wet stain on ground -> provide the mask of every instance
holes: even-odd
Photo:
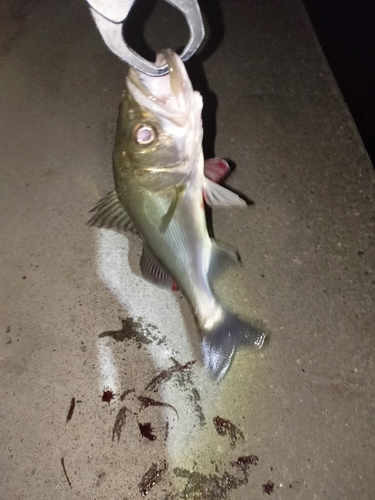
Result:
[[[148,391],[157,392],[158,389],[161,383],[169,381],[174,375],[178,375],[182,373],[187,370],[190,370],[191,366],[197,361],[194,360],[190,361],[183,365],[182,366],[179,362],[172,358],[174,365],[167,369],[163,370],[149,382],[145,388],[145,392]],[[185,377],[178,377],[178,381],[181,383],[185,381]]]
[[[230,439],[231,446],[235,446],[238,439],[244,440],[244,436],[241,430],[227,419],[224,419],[218,416],[217,416],[212,419],[217,433],[221,436],[228,435]]]
[[[143,324],[141,318],[134,319],[134,318],[129,317],[125,319],[120,318],[121,324],[121,329],[114,331],[106,331],[100,334],[98,338],[104,338],[108,337],[111,338],[117,342],[122,342],[126,340],[133,340],[137,343],[137,347],[140,349],[142,345],[147,345],[152,343],[155,341],[158,345],[166,343],[165,337],[161,338],[160,336],[154,334],[153,332],[158,330],[156,326],[149,323],[147,325]]]
[[[144,392],[157,392],[161,384],[165,383],[174,378],[179,387],[187,391],[191,390],[191,394],[188,396],[192,405],[193,409],[197,416],[202,427],[206,424],[206,419],[200,402],[201,400],[199,392],[194,386],[192,378],[192,372],[191,368],[195,364],[196,360],[190,361],[184,364],[179,363],[176,359],[171,358],[173,365],[167,369],[163,370],[146,385]]]
[[[134,339],[137,343],[139,349],[142,344],[149,344],[153,342],[148,337],[139,331],[143,329],[142,323],[138,320],[134,320],[133,318],[127,318],[125,319],[121,319],[122,327],[120,330],[114,331],[107,331],[100,334],[98,338],[104,338],[109,337],[113,339],[117,342]]]
[[[201,398],[198,390],[194,387],[193,386],[191,395],[189,395],[189,398],[196,413],[198,417],[201,427],[202,427],[207,424],[206,423],[206,419],[204,414],[203,411],[202,405],[200,404]]]
[[[118,412],[116,418],[113,429],[112,434],[112,440],[113,442],[116,436],[119,443],[122,431],[122,430],[126,422],[126,418],[127,414],[131,411],[125,406],[123,406]]]
[[[270,481],[268,481],[268,482],[262,485],[263,493],[265,493],[269,495],[273,492],[274,488],[274,483]]]
[[[187,396],[202,428],[207,422],[204,414],[199,390],[195,387],[192,368],[196,361],[192,360],[184,364],[171,357],[172,366],[161,371],[151,379],[138,397],[134,388],[124,390],[118,398],[123,402],[131,393],[132,403],[139,402],[139,408],[136,414],[126,406],[122,406],[117,413],[112,432],[112,442],[117,438],[118,444],[127,421],[128,414],[137,415],[145,409],[151,407],[162,407],[174,410],[178,419],[178,410],[172,405],[150,397],[151,394],[157,392],[163,384],[172,380],[174,384],[188,392]],[[170,493],[163,500],[189,499],[194,500],[222,500],[227,499],[230,491],[248,483],[250,467],[258,464],[259,460],[255,455],[239,456],[236,461],[230,461],[226,471],[212,460],[215,473],[209,474],[204,474],[196,470],[177,468],[173,471],[176,477],[186,479],[186,484],[182,491]],[[160,343],[165,341],[153,335],[151,330],[157,328],[152,325],[143,325],[140,319],[127,318],[121,320],[121,330],[104,332],[98,336],[102,338],[109,337],[118,342],[132,340],[136,342],[138,349],[155,341]],[[167,467],[166,460],[160,468],[154,462],[143,476],[138,486],[140,494],[145,497],[149,494],[152,488],[162,480]],[[244,441],[244,436],[241,430],[229,420],[216,415],[213,421],[217,433],[221,436],[228,436],[230,444],[233,448],[239,439]],[[138,428],[141,435],[152,442],[158,440],[151,422],[138,422]],[[111,390],[103,391],[102,401],[110,403],[115,396]],[[275,486],[269,481],[262,486],[264,493],[270,494]],[[167,419],[165,426],[164,440],[168,438],[169,428],[169,423]]]
[[[255,455],[250,455],[248,456],[243,456],[238,458],[237,461],[230,462],[231,466],[243,469],[247,469],[249,465],[257,465],[259,462],[259,458]]]
[[[174,469],[174,472],[177,477],[187,478],[187,483],[183,491],[177,495],[170,495],[165,500],[189,499],[194,500],[213,500],[226,499],[230,491],[248,483],[249,469],[250,465],[254,463],[251,459],[246,460],[250,457],[241,457],[235,462],[231,462],[232,467],[236,467],[240,469],[244,477],[238,477],[225,471],[220,475],[209,474],[207,475],[194,471],[178,468]]]
[[[165,434],[164,439],[166,440],[168,438],[169,432],[169,421],[166,421],[165,428]]]
[[[126,406],[122,406],[117,413],[112,432],[112,442],[117,438],[118,444],[127,421],[128,412],[135,415],[140,412],[149,407],[161,407],[168,408],[174,411],[178,419],[179,417],[177,409],[171,404],[157,400],[146,395],[147,391],[151,391],[156,392],[161,384],[168,381],[174,376],[178,377],[184,375],[176,381],[179,385],[183,384],[183,387],[187,390],[191,390],[189,397],[193,408],[199,420],[201,427],[207,423],[200,403],[201,399],[199,392],[193,385],[191,370],[195,360],[182,364],[172,358],[174,364],[167,369],[163,370],[148,383],[143,391],[143,394],[139,396],[134,395],[132,401],[134,405],[135,400],[140,402],[138,412],[135,413]],[[151,441],[155,441],[156,437],[153,433],[151,422],[145,423],[138,423],[139,429],[142,435]],[[103,391],[102,400],[109,403],[115,396],[111,390]],[[124,401],[129,394],[135,393],[135,388],[124,390],[120,396],[120,400]],[[166,420],[164,440],[167,439],[169,432],[169,422]]]
[[[75,403],[76,403],[75,397],[72,397],[70,405],[66,419],[66,423],[68,423],[71,419],[73,415],[75,407]]]
[[[215,474],[204,474],[195,470],[177,468],[173,471],[176,477],[187,479],[184,489],[177,493],[168,493],[164,500],[190,499],[195,500],[222,500],[227,499],[230,491],[248,483],[249,471],[250,467],[258,464],[259,460],[256,455],[239,456],[236,461],[228,462],[233,472],[221,469],[215,464]],[[117,438],[118,444],[127,421],[128,414],[136,415],[143,410],[149,407],[162,407],[172,409],[178,418],[177,409],[172,405],[147,396],[147,392],[157,392],[162,384],[169,381],[173,378],[178,385],[189,392],[188,396],[193,409],[197,416],[201,426],[206,425],[206,419],[202,409],[200,393],[193,383],[192,370],[195,360],[182,364],[172,358],[173,365],[157,374],[146,386],[140,396],[136,396],[135,389],[126,389],[121,393],[120,400],[124,401],[127,396],[133,393],[132,402],[139,401],[139,409],[136,414],[126,406],[122,406],[117,414],[112,433],[112,442]],[[147,496],[152,488],[163,479],[163,475],[167,468],[166,461],[160,469],[154,462],[144,475],[138,485],[139,491],[143,497]],[[222,436],[228,435],[231,446],[235,446],[239,439],[244,441],[244,436],[241,430],[228,420],[216,415],[213,421],[217,433]],[[157,439],[151,422],[138,422],[138,426],[141,436],[152,442]],[[115,397],[111,390],[103,392],[102,400],[108,403]],[[263,492],[270,494],[273,490],[274,485],[270,481],[263,486]],[[166,421],[164,439],[167,439],[169,431],[169,422]]]
[[[104,480],[106,476],[106,473],[107,472],[103,471],[98,474],[98,478],[96,482],[96,486],[98,487],[101,486],[101,485]]]
[[[178,418],[178,413],[175,407],[168,403],[162,402],[149,397],[147,393],[158,391],[161,384],[169,381],[173,378],[180,387],[191,392],[188,396],[201,426],[206,425],[206,419],[200,402],[201,400],[199,392],[193,385],[191,368],[196,361],[194,360],[182,364],[172,357],[173,366],[163,370],[157,375],[151,379],[142,392],[137,398],[140,403],[139,411],[152,406],[156,406],[169,408],[173,410]],[[139,349],[144,345],[148,345],[155,341],[159,345],[166,342],[166,338],[154,334],[155,330],[160,333],[156,326],[149,323],[144,325],[141,318],[133,318],[129,317],[125,319],[120,318],[121,324],[121,329],[113,331],[106,331],[100,334],[99,338],[111,338],[117,342],[122,342],[126,340],[132,340],[136,342]],[[125,405],[118,411],[112,433],[112,442],[116,436],[119,442],[126,420],[128,409]],[[110,403],[115,395],[109,390],[103,391],[102,401]],[[127,395],[135,391],[135,389],[126,389],[120,396],[120,400],[124,401]],[[168,422],[166,426],[165,439],[167,438],[169,430]]]
[[[142,436],[147,438],[148,440],[152,441],[156,440],[156,436],[153,434],[154,430],[151,425],[151,422],[146,422],[148,423],[138,423],[140,432]]]
[[[156,463],[153,463],[146,473],[143,476],[140,483],[138,485],[140,493],[143,497],[147,496],[150,491],[155,485],[161,481],[163,474],[167,469],[165,461],[162,468],[158,469]]]

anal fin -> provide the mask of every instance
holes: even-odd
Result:
[[[142,275],[146,280],[160,287],[161,288],[176,291],[178,290],[178,286],[176,281],[174,277],[169,273],[146,245],[144,243],[142,254],[140,261],[140,267]]]
[[[96,212],[87,223],[88,226],[93,226],[101,228],[106,228],[115,230],[121,233],[126,232],[130,232],[137,234],[138,232],[133,222],[123,207],[118,198],[116,191],[114,189],[104,197],[90,212]]]

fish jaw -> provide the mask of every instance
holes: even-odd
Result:
[[[201,115],[203,104],[201,95],[193,89],[184,65],[178,56],[170,50],[166,50],[157,56],[156,65],[162,66],[167,63],[170,72],[162,77],[152,77],[139,72],[134,69],[130,69],[127,81],[127,88],[129,92],[141,107],[151,113],[159,122],[160,126],[166,134],[173,138],[179,154],[179,161],[196,156],[196,152],[201,148],[203,133]]]

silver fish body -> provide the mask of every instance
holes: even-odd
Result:
[[[213,293],[210,282],[211,269],[223,260],[236,260],[235,252],[219,245],[209,237],[206,224],[204,200],[213,205],[240,205],[244,203],[239,197],[206,177],[202,149],[201,96],[193,90],[184,66],[176,54],[168,50],[159,55],[156,65],[168,64],[169,74],[162,77],[152,77],[140,74],[131,69],[127,78],[127,86],[120,108],[113,158],[115,189],[94,208],[95,213],[88,224],[125,231],[130,230],[138,232],[144,243],[141,265],[142,274],[147,279],[161,286],[174,289],[178,287],[184,292],[192,307],[202,334],[202,348],[204,363],[208,371],[216,380],[220,380],[227,371],[237,347],[241,345],[253,345],[260,348],[263,344],[265,335],[222,307]]]

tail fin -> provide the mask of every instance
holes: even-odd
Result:
[[[224,320],[213,329],[209,331],[203,332],[202,349],[204,364],[208,372],[216,381],[220,381],[225,375],[229,368],[237,348],[241,346],[253,346],[260,349],[265,341],[266,334],[258,331],[250,325],[233,314],[225,311]]]

